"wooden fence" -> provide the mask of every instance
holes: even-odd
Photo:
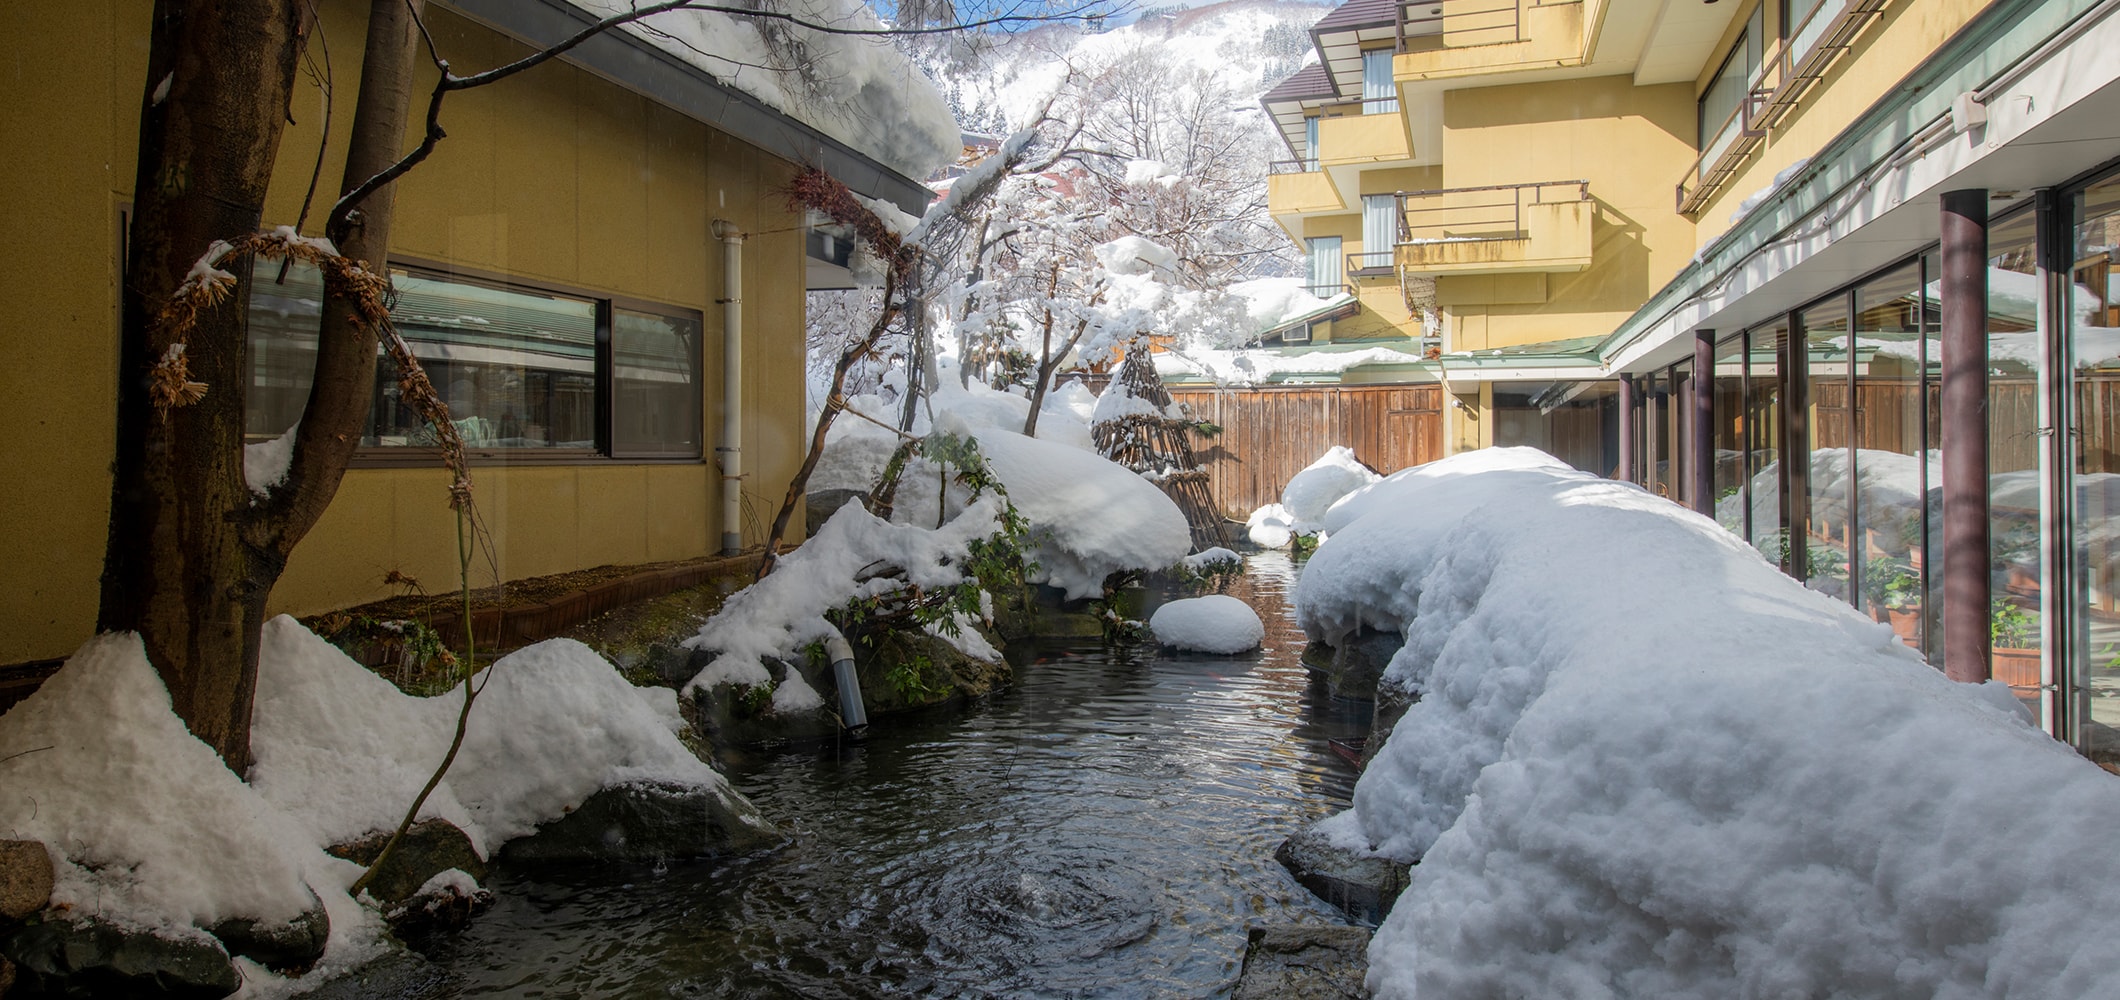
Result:
[[[1211,421],[1224,429],[1216,438],[1197,441],[1196,456],[1209,473],[1210,494],[1218,509],[1238,519],[1265,503],[1277,502],[1285,482],[1335,445],[1348,445],[1360,461],[1385,474],[1442,457],[1442,392],[1438,384],[1371,386],[1281,386],[1240,389],[1171,388],[1172,400],[1189,406],[1196,419]]]

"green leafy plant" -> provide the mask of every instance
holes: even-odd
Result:
[[[1907,560],[1882,556],[1866,562],[1862,573],[1864,595],[1869,605],[1893,609],[1904,609],[1919,605],[1923,580]]]
[[[938,691],[930,683],[930,675],[934,669],[933,659],[923,654],[916,654],[890,667],[884,674],[884,680],[898,695],[902,701],[911,702]]]
[[[1997,648],[2027,648],[2037,645],[2039,640],[2039,624],[2035,616],[2007,599],[1996,598],[1991,609],[1991,645]]]
[[[1243,572],[1243,559],[1232,552],[1228,557],[1194,563],[1183,561],[1171,567],[1166,573],[1177,587],[1191,593],[1220,593],[1229,581]]]

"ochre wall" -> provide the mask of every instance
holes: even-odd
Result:
[[[1458,303],[1447,308],[1451,350],[1469,350],[1555,340],[1610,332],[1689,259],[1694,249],[1693,224],[1676,213],[1669,180],[1669,164],[1689,161],[1695,112],[1692,89],[1687,83],[1635,88],[1627,75],[1542,83],[1506,85],[1448,92],[1444,100],[1443,177],[1448,188],[1585,179],[1597,209],[1592,229],[1593,263],[1584,271],[1547,274],[1544,301],[1478,303],[1466,286],[1453,289]],[[1439,297],[1453,280],[1439,280]]]
[[[803,413],[801,230],[779,194],[795,166],[567,64],[551,63],[494,86],[451,95],[442,112],[448,138],[400,184],[392,253],[565,290],[679,306],[704,316],[705,459],[657,464],[596,460],[559,464],[474,461],[474,489],[496,552],[474,569],[474,584],[597,566],[704,555],[719,547],[720,476],[712,458],[721,423],[722,247],[708,232],[713,219],[729,219],[750,235],[744,247],[745,542],[758,542],[801,458]],[[12,99],[0,103],[9,135],[51,144],[52,153],[0,160],[0,205],[18,234],[0,252],[16,357],[3,403],[14,431],[7,488],[0,490],[0,590],[8,600],[0,663],[66,655],[92,630],[107,516],[115,376],[118,207],[129,200],[151,4],[140,0],[75,5],[15,5],[0,14],[0,37],[9,38]],[[322,520],[299,546],[273,595],[272,610],[308,613],[391,595],[383,576],[395,570],[438,592],[457,586],[455,530],[442,469],[355,467]],[[313,82],[300,76],[264,224],[293,222],[315,161],[323,100]],[[356,94],[366,5],[343,0],[322,7],[336,91],[330,154],[342,154]],[[428,17],[437,42],[459,73],[494,66],[527,50],[462,17],[437,8]],[[330,157],[305,231],[314,233],[339,174]],[[424,101],[432,69],[415,91]]]
[[[1698,212],[1698,241],[1704,246],[1730,228],[1732,215],[1745,198],[1771,185],[1775,175],[1798,160],[1815,154],[1871,106],[1894,90],[1902,80],[1995,0],[1921,0],[1888,4],[1848,50],[1837,57],[1820,80],[1811,86],[1795,109],[1767,135],[1766,140]],[[1705,91],[1710,76],[1720,67],[1753,4],[1745,6],[1693,88],[1696,95]],[[1764,58],[1770,66],[1778,57],[1780,3],[1768,3],[1765,21],[1769,40]],[[1664,176],[1667,191],[1685,177],[1690,157]]]

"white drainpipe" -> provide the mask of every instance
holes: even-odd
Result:
[[[716,450],[721,468],[722,490],[721,545],[723,555],[736,555],[742,550],[741,527],[742,354],[741,296],[742,248],[746,236],[734,223],[716,219],[712,224],[712,234],[721,240],[724,248],[724,298],[720,299],[724,312],[724,336],[722,422],[722,441]]]

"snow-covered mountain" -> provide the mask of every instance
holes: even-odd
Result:
[[[966,130],[999,135],[1026,121],[1059,86],[1071,67],[1088,72],[1139,50],[1147,50],[1158,65],[1194,68],[1212,75],[1233,94],[1254,107],[1260,94],[1316,56],[1307,33],[1309,26],[1336,5],[1292,0],[1228,0],[1189,9],[1171,7],[1151,9],[1129,24],[1106,29],[1084,24],[1056,24],[1007,35],[982,33],[942,36],[915,56],[940,87]]]

